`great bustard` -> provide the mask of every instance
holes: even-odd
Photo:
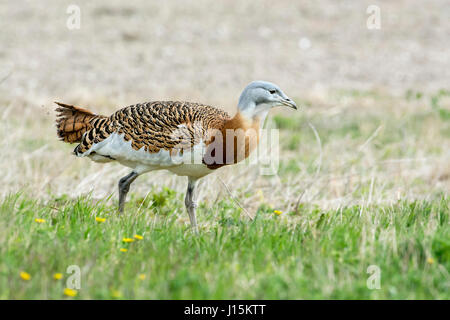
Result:
[[[125,200],[131,184],[140,174],[155,170],[166,169],[180,176],[188,176],[188,182],[185,203],[192,227],[197,230],[195,210],[196,206],[194,193],[198,179],[225,165],[233,164],[245,159],[256,146],[259,139],[260,130],[269,111],[273,107],[282,105],[297,109],[296,104],[284,94],[282,90],[274,84],[262,81],[255,81],[248,84],[240,96],[236,115],[232,118],[225,112],[217,108],[196,103],[169,101],[156,101],[128,106],[115,112],[109,117],[95,114],[88,110],[78,107],[57,102],[57,134],[62,141],[70,143],[79,143],[74,150],[74,154],[79,157],[87,157],[96,162],[118,161],[122,165],[132,168],[131,172],[119,180],[119,211],[123,213]],[[235,134],[243,131],[243,141]],[[234,135],[231,141],[227,136]]]

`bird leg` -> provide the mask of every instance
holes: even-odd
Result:
[[[129,191],[130,186],[133,181],[138,177],[138,173],[134,171],[131,172],[131,173],[124,177],[120,179],[118,184],[119,190],[119,212],[123,214],[125,202],[126,196]]]
[[[187,211],[189,215],[191,226],[196,234],[197,232],[198,234],[198,229],[196,219],[195,211],[197,207],[197,204],[194,198],[194,194],[197,180],[193,178],[189,177],[187,190],[185,198],[185,204]]]

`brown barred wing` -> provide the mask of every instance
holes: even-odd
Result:
[[[110,116],[110,118],[94,120],[92,124],[93,128],[86,133],[82,141],[75,151],[77,154],[86,152],[95,144],[104,140],[113,133],[117,133],[124,136],[125,141],[131,141],[131,145],[133,149],[138,150],[142,148],[146,151],[152,153],[157,152],[162,149],[169,150],[181,146],[186,149],[186,144],[191,146],[196,143],[199,137],[203,137],[208,129],[219,129],[223,126],[224,122],[230,118],[227,113],[217,108],[195,103],[172,101],[157,101],[129,106],[119,110]]]

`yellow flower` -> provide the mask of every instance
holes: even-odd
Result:
[[[146,275],[144,274],[139,274],[138,278],[141,280],[145,280],[146,279]]]
[[[143,238],[143,236],[139,235],[135,234],[137,235],[134,235],[134,238],[140,240],[144,239]]]
[[[45,219],[37,218],[36,217],[35,222],[40,223],[44,223],[47,221]]]
[[[120,290],[111,289],[111,296],[112,298],[117,299],[121,297],[122,297],[122,292],[118,291]]]
[[[120,298],[122,295],[120,291],[116,290],[112,289],[114,290],[111,290],[111,297],[114,298]]]
[[[122,241],[127,243],[134,242],[134,239],[130,238],[123,238]]]
[[[106,218],[97,217],[94,219],[98,222],[105,222],[106,220]]]
[[[62,279],[63,275],[62,273],[55,273],[53,276],[53,277],[55,280],[59,280]]]
[[[274,214],[278,215],[278,216],[282,214],[282,211],[276,210],[274,210]]]
[[[429,257],[428,259],[427,257],[427,263],[430,264],[434,264],[434,262],[435,262],[433,258]]]
[[[120,248],[120,251],[122,252],[126,252],[129,250],[125,248]]]
[[[65,288],[63,292],[64,294],[64,295],[72,297],[75,297],[77,294],[77,290],[72,289],[68,288]]]
[[[20,276],[23,280],[27,281],[31,279],[31,275],[29,273],[22,271],[20,272]]]

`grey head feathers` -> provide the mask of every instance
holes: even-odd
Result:
[[[295,102],[288,97],[277,85],[266,81],[254,81],[247,85],[240,96],[238,104],[239,111],[247,116],[252,118],[255,116],[263,116],[273,107],[284,105],[292,108],[297,109]]]

